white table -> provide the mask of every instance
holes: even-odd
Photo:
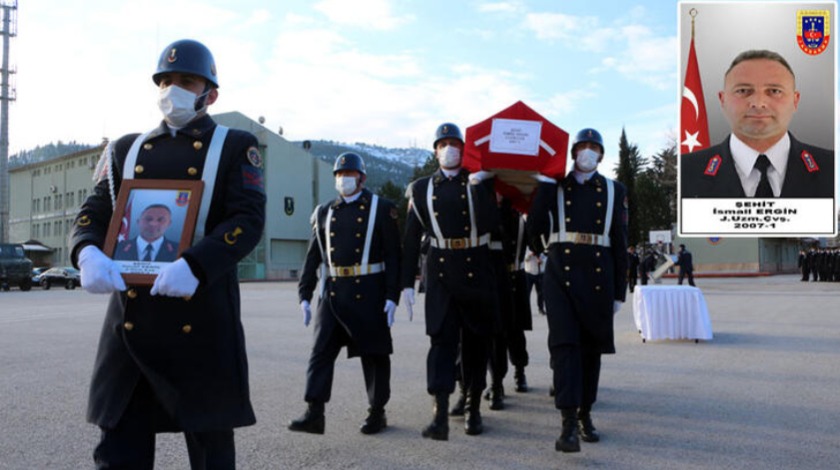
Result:
[[[711,340],[713,336],[707,306],[701,290],[695,287],[687,286],[636,286],[633,301],[633,313],[636,326],[644,340],[679,339]]]

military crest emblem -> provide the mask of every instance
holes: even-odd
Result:
[[[801,50],[809,55],[818,55],[825,51],[829,43],[830,37],[830,10],[798,10],[796,22],[797,42]]]
[[[710,176],[716,176],[720,168],[722,162],[722,158],[718,155],[714,155],[709,161],[705,170],[703,174]]]
[[[294,212],[294,198],[292,197],[285,197],[284,200],[284,211],[287,216],[292,216]]]
[[[177,206],[182,207],[187,206],[189,202],[190,198],[190,192],[188,191],[179,191],[176,198],[175,203]]]

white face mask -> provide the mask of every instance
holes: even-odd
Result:
[[[456,147],[448,145],[437,150],[437,159],[441,167],[447,169],[453,169],[460,166],[460,150]]]
[[[589,172],[596,169],[601,155],[600,153],[591,149],[584,149],[577,152],[575,160],[575,165],[580,171]]]
[[[199,96],[189,91],[175,85],[171,85],[159,91],[158,105],[167,123],[175,127],[182,128],[195,118],[198,113],[195,108]]]
[[[335,187],[339,194],[346,197],[352,194],[356,191],[357,187],[357,181],[355,177],[351,176],[336,176],[335,181]]]

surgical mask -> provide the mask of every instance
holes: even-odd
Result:
[[[601,154],[591,149],[584,149],[577,152],[575,162],[578,169],[584,172],[589,172],[595,170],[598,164],[598,161],[601,156]]]
[[[352,194],[356,191],[357,187],[357,181],[355,177],[349,176],[337,176],[335,179],[335,187],[338,193],[344,196],[348,196]]]
[[[160,90],[158,101],[159,108],[163,114],[165,121],[172,126],[180,128],[185,126],[197,116],[196,103],[200,97],[189,91],[175,85],[171,85]]]
[[[437,157],[439,164],[443,168],[454,168],[460,165],[460,150],[456,147],[448,145],[444,147],[437,150]]]

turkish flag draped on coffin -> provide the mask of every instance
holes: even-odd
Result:
[[[563,178],[565,174],[569,134],[546,119],[521,101],[518,101],[511,106],[488,118],[466,129],[463,166],[471,172],[483,170],[495,173],[495,191],[510,199],[517,210],[526,214],[530,205],[531,197],[537,183],[533,176],[538,173],[555,178]]]

